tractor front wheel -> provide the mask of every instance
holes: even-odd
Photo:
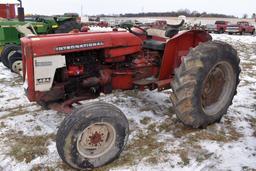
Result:
[[[58,152],[63,161],[64,161],[70,166],[76,169],[82,170],[87,169],[91,169],[95,168],[100,167],[111,162],[117,158],[123,150],[128,138],[128,134],[129,130],[128,125],[128,121],[124,114],[116,107],[110,104],[97,102],[99,103],[89,103],[80,108],[76,110],[66,118],[62,123],[58,131],[57,136],[56,143]]]
[[[235,49],[231,46],[223,42],[217,41],[212,41],[210,42],[203,43],[191,50],[186,57],[182,58],[182,62],[179,68],[175,70],[175,77],[171,84],[173,92],[171,94],[171,99],[178,118],[186,125],[196,128],[203,128],[220,120],[223,115],[227,113],[228,108],[232,103],[233,98],[236,93],[236,91],[239,81],[239,75],[241,71],[239,66],[240,60]]]

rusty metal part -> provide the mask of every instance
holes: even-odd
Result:
[[[89,77],[91,78],[84,79],[82,83],[83,87],[91,87],[96,85],[100,83],[100,79],[96,77]]]
[[[206,79],[204,85],[202,97],[203,101],[203,106],[209,106],[212,104],[216,103],[222,92],[224,84],[225,84],[225,74],[222,69],[218,66],[216,66],[212,72],[211,70],[211,72]]]
[[[157,84],[158,91],[160,91],[165,90],[170,88],[171,83],[172,79],[165,79],[167,80],[162,80],[157,82],[156,84]]]
[[[38,102],[43,102],[41,103],[48,102],[56,101],[63,98],[64,98],[65,91],[64,84],[57,84],[53,87],[52,87],[51,91],[45,92],[36,92],[36,97],[38,100]]]
[[[52,103],[47,106],[49,108],[56,111],[61,112],[68,114],[70,114],[73,110],[74,109],[72,105],[75,104],[81,105],[81,103],[78,103],[81,101],[90,99],[97,98],[97,96],[88,95],[88,96],[79,97],[75,97],[73,98],[60,103]]]
[[[91,125],[84,129],[84,131],[79,135],[77,143],[77,149],[78,151],[83,157],[92,159],[100,157],[105,154],[114,146],[116,139],[116,132],[112,125],[108,123],[104,122],[99,122],[101,123],[95,123]]]
[[[205,80],[204,80],[202,92],[201,97],[201,104],[204,110],[207,115],[214,115],[217,113],[214,111],[219,111],[219,108],[223,107],[226,103],[230,97],[232,92],[232,88],[235,84],[235,77],[232,66],[227,62],[222,61],[222,62],[217,63],[208,74]]]

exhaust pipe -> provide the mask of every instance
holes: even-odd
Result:
[[[20,7],[18,7],[18,20],[20,21],[24,21],[25,20],[24,9],[22,5],[22,0],[16,0],[19,1],[20,5]]]

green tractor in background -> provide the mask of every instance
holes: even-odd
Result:
[[[61,16],[46,17],[36,16],[24,18],[24,9],[22,8],[22,4],[20,0],[20,6],[18,9],[18,19],[9,20],[5,19],[0,19],[0,59],[5,66],[9,68],[16,73],[20,73],[22,70],[22,56],[20,42],[20,38],[33,34],[33,35],[46,34],[68,33],[74,29],[81,29],[80,19],[79,15],[74,13],[67,13]]]

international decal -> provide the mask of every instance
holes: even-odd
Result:
[[[100,42],[95,42],[80,44],[72,45],[64,46],[60,46],[55,48],[56,51],[64,51],[71,50],[80,49],[89,48],[103,46],[104,44],[104,42],[98,41]]]

